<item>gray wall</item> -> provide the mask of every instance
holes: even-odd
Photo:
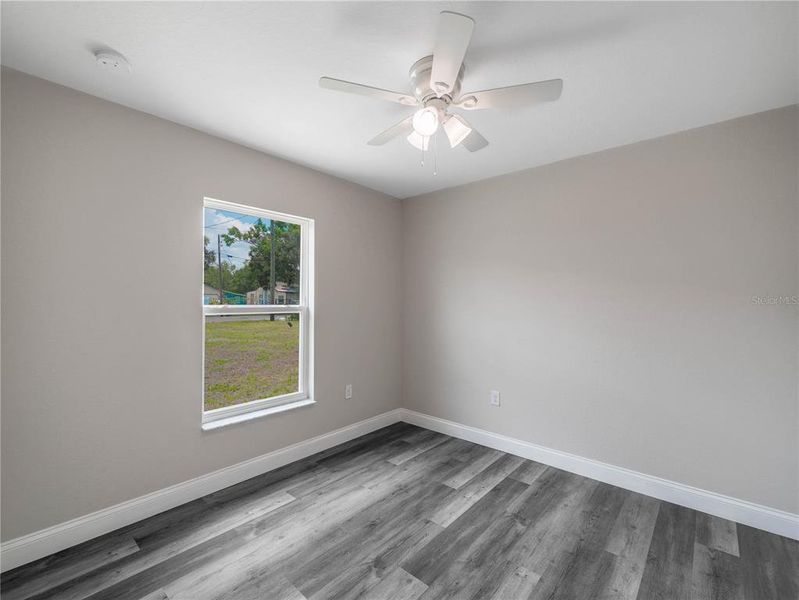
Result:
[[[416,198],[404,203],[404,406],[440,417],[780,509],[799,513],[799,433],[797,429],[797,306],[752,304],[752,295],[798,295],[797,148],[797,110],[794,106]],[[487,404],[491,388],[502,391],[502,407]]]
[[[775,111],[401,202],[325,175],[11,70],[2,72],[2,538],[6,540],[103,508],[404,405],[427,413],[778,508],[798,512],[797,381],[799,322],[796,306],[754,305],[752,295],[798,295],[797,109]],[[200,432],[201,355],[200,260],[202,198],[206,195],[317,219],[316,406],[207,433]],[[489,408],[488,390],[500,389],[504,406]],[[343,387],[352,381],[356,398],[343,401]]]
[[[400,399],[400,305],[401,203],[387,196],[11,70],[2,72],[2,538],[8,539],[100,509],[398,407]],[[206,196],[316,218],[316,406],[207,433],[200,432],[201,362],[202,200]],[[354,384],[354,399],[343,400],[344,384]]]

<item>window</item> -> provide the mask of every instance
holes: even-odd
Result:
[[[312,341],[312,220],[206,198],[204,205],[204,281],[203,292],[204,348],[203,427],[207,429],[293,407],[312,403],[311,345]]]

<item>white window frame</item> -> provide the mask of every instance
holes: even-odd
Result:
[[[246,305],[203,305],[203,379],[201,405],[203,429],[210,429],[315,403],[313,396],[313,259],[314,221],[311,219],[205,197],[203,206],[272,220],[300,225],[300,291],[298,304]],[[209,410],[205,410],[204,396],[205,392],[205,325],[207,316],[218,315],[243,315],[248,314],[299,314],[299,365],[298,392],[254,400],[231,406]]]

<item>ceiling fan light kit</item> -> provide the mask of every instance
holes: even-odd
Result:
[[[424,152],[428,151],[429,149],[430,136],[424,136],[420,134],[414,130],[406,138],[409,143],[416,148]]]
[[[458,115],[454,114],[448,117],[445,121],[443,127],[452,148],[454,148],[466,139],[468,135],[472,133],[472,128],[468,125],[464,119]]]
[[[449,113],[450,109],[475,110],[493,108],[515,108],[559,99],[562,91],[562,80],[557,79],[461,94],[465,69],[464,60],[474,28],[474,20],[467,16],[445,10],[440,15],[437,38],[432,55],[424,57],[412,65],[409,72],[411,95],[322,76],[319,83],[322,88],[364,95],[418,108],[414,113],[370,140],[368,145],[380,146],[402,135],[414,147],[424,152],[428,150],[431,139],[440,129],[444,131],[452,148],[461,145],[471,152],[475,152],[487,146],[488,142],[461,114]]]
[[[412,123],[415,132],[422,136],[427,137],[432,136],[437,130],[440,122],[439,109],[431,106],[428,106],[417,111],[413,116]]]

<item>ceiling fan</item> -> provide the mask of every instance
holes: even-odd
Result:
[[[445,10],[440,15],[437,38],[432,55],[418,60],[410,69],[411,94],[387,90],[328,77],[321,77],[319,83],[322,88],[368,96],[417,108],[415,113],[374,137],[367,144],[377,146],[403,135],[410,144],[423,151],[427,151],[431,138],[442,127],[452,148],[460,144],[473,153],[488,145],[488,141],[459,114],[449,113],[450,108],[470,110],[517,107],[559,99],[562,89],[562,79],[556,79],[461,94],[461,87],[465,68],[463,61],[470,42],[475,22],[470,17]]]

